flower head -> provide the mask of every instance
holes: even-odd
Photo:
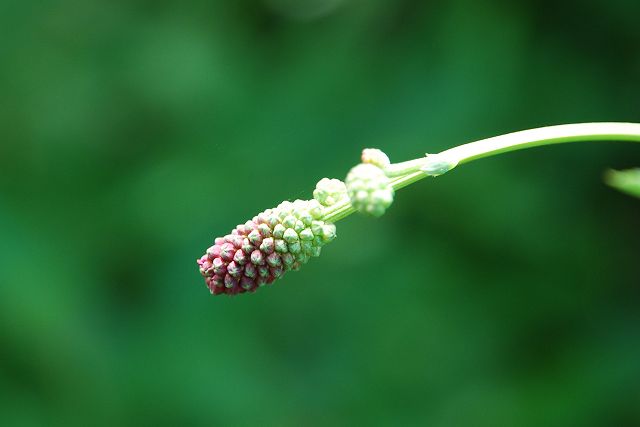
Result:
[[[245,223],[237,226],[230,234],[215,239],[214,243],[197,262],[208,286],[212,294],[235,294],[254,291],[259,287],[272,283],[290,270],[297,270],[311,258],[320,255],[321,247],[336,237],[335,225],[322,220],[323,208],[317,200],[297,200],[293,202],[284,201],[275,208],[266,210]]]

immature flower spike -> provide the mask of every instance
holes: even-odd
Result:
[[[389,179],[385,174],[383,170],[372,164],[360,164],[351,169],[346,179],[346,184],[349,196],[352,204],[358,211],[372,215],[377,217],[383,214],[393,201],[394,191]]]
[[[293,202],[284,201],[275,208],[266,210],[244,224],[239,225],[228,235],[215,239],[214,243],[197,262],[208,286],[212,294],[235,294],[254,291],[259,287],[272,283],[289,270],[297,270],[312,257],[320,256],[321,247],[336,238],[335,225],[322,220],[323,208],[317,200],[297,200]]]

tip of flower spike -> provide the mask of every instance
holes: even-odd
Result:
[[[389,179],[385,174],[383,170],[372,164],[360,164],[351,169],[346,179],[346,184],[349,197],[354,208],[363,213],[378,217],[384,214],[387,208],[393,203],[394,191]]]
[[[334,224],[322,220],[324,207],[316,200],[297,200],[293,202],[283,202],[275,208],[266,210],[244,224],[239,225],[227,236],[215,239],[214,243],[197,262],[200,272],[212,294],[225,294],[232,295],[255,291],[259,288],[272,283],[283,276],[287,271],[298,269],[312,257],[320,256],[321,247],[333,240],[336,236]]]

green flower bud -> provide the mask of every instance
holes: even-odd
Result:
[[[288,268],[292,266],[295,261],[295,257],[291,253],[287,252],[282,255],[282,260],[286,268],[287,267]]]
[[[274,227],[273,236],[278,239],[282,239],[283,236],[286,229],[286,228],[283,224],[279,223]]]
[[[288,246],[289,252],[293,254],[298,254],[302,250],[300,242],[296,241],[296,242],[289,243]]]
[[[321,234],[320,234],[324,242],[329,242],[336,238],[336,228],[334,224],[326,223],[328,224],[323,225]]]
[[[305,229],[301,231],[299,235],[301,240],[307,241],[308,240],[312,240],[314,237],[314,235],[311,229],[307,228],[305,228]]]
[[[288,251],[288,247],[285,241],[280,239],[276,239],[278,240],[275,240],[275,251],[279,253],[285,253]]]
[[[312,199],[313,200],[309,200],[308,204],[309,212],[312,218],[312,220],[318,220],[322,218],[324,211],[324,206],[319,203],[319,201]]]
[[[290,244],[298,241],[299,239],[298,233],[293,229],[292,228],[288,228],[284,233],[283,237],[286,242]]]
[[[351,169],[347,176],[346,181],[349,196],[352,204],[358,211],[378,217],[383,214],[393,201],[394,192],[389,179],[385,174],[383,170],[372,164],[360,164]]]
[[[285,217],[282,222],[282,225],[288,228],[293,228],[295,225],[297,221],[297,220],[293,215],[289,215]]]

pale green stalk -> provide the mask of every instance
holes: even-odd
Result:
[[[429,176],[436,176],[445,173],[458,165],[478,159],[512,151],[541,146],[571,142],[594,141],[633,141],[640,142],[640,124],[632,123],[587,123],[550,126],[517,132],[481,140],[458,146],[433,155],[387,166],[384,170],[388,176],[393,177],[392,182],[393,189],[397,190]],[[349,201],[345,201],[334,206],[325,215],[323,219],[330,222],[336,222],[355,212]]]

